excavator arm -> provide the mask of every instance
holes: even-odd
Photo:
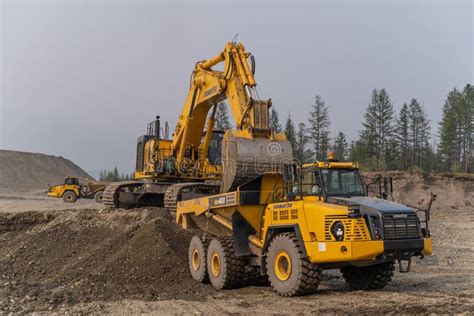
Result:
[[[196,63],[191,79],[189,90],[171,140],[167,136],[161,137],[159,118],[154,122],[146,135],[140,137],[137,143],[137,163],[135,175],[137,179],[146,179],[153,182],[165,181],[179,183],[186,182],[221,181],[220,190],[225,192],[267,171],[280,171],[283,163],[292,161],[291,146],[283,133],[275,133],[269,126],[269,110],[272,100],[261,100],[256,89],[257,84],[254,77],[255,63],[252,55],[246,51],[242,43],[228,43],[222,52],[213,58]],[[235,129],[225,131],[224,135],[213,132],[217,105],[225,99],[233,115]],[[208,157],[211,141],[215,139],[218,143],[212,152],[212,158]],[[221,155],[215,153],[221,147]],[[218,66],[222,66],[222,70],[217,70]]]
[[[198,62],[193,72],[192,80],[183,110],[180,116],[173,135],[173,145],[177,166],[182,166],[185,159],[206,159],[211,134],[214,124],[217,104],[223,100],[227,100],[235,122],[236,127],[240,137],[251,139],[255,138],[272,139],[273,134],[269,126],[268,110],[271,105],[271,100],[260,100],[256,88],[257,84],[254,77],[254,64],[253,56],[247,52],[241,43],[228,43],[222,52],[210,60]],[[222,72],[211,68],[221,63],[225,64]],[[201,144],[202,135],[207,122],[207,129],[203,144]],[[249,67],[249,58],[253,67]],[[213,109],[210,116],[208,114],[212,107]]]
[[[255,63],[252,55],[239,43],[228,43],[222,52],[213,58],[196,63],[192,76],[187,96],[171,140],[168,136],[167,122],[162,132],[159,117],[148,125],[147,133],[137,139],[136,156],[135,181],[118,182],[108,186],[104,191],[104,204],[116,207],[129,207],[149,205],[163,206],[172,211],[176,209],[176,202],[193,196],[214,194],[218,190],[225,193],[267,172],[281,171],[283,164],[292,161],[291,145],[283,133],[277,133],[269,127],[269,110],[272,100],[261,100],[256,89],[257,84],[254,77]],[[218,102],[226,100],[235,122],[235,129],[227,129],[223,135],[221,131],[213,131]],[[223,65],[222,71],[216,69],[218,65]]]

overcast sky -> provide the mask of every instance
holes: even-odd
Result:
[[[0,148],[60,155],[71,159],[87,171],[95,171],[117,165],[122,172],[132,172],[134,167],[136,138],[146,131],[146,124],[158,114],[170,123],[173,129],[186,97],[190,75],[196,61],[210,58],[219,53],[237,32],[240,40],[257,59],[256,76],[260,97],[272,99],[282,121],[290,114],[297,122],[306,120],[315,95],[320,94],[328,104],[333,136],[341,130],[351,139],[356,138],[361,127],[362,116],[373,88],[386,88],[397,110],[414,96],[422,102],[432,122],[432,132],[436,132],[444,98],[453,87],[462,88],[473,81],[473,1],[364,1],[284,2],[275,3],[235,2],[169,3],[157,1],[0,1]]]

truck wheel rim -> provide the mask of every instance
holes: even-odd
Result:
[[[71,195],[67,195],[66,198],[69,202],[70,201],[72,200],[72,196]]]
[[[216,277],[219,276],[221,268],[220,259],[220,258],[217,252],[213,253],[211,260],[211,270],[212,274]]]
[[[282,281],[285,281],[290,277],[292,268],[291,264],[291,260],[288,254],[284,251],[280,251],[277,255],[274,262],[274,267],[275,273],[278,279]]]
[[[194,249],[192,255],[192,266],[195,271],[198,271],[200,267],[200,255],[198,250],[196,249]]]

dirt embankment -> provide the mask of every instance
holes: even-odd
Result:
[[[32,153],[4,150],[0,150],[0,188],[12,190],[27,190],[42,189],[47,190],[48,185],[53,185],[63,183],[66,176],[73,176],[77,177],[84,183],[86,178],[93,181],[93,178],[71,161],[65,158],[37,153]]]
[[[474,210],[474,175],[454,175],[448,174],[440,175],[415,172],[407,172],[394,171],[381,174],[385,177],[392,177],[393,181],[393,197],[396,202],[421,207],[427,207],[432,193],[437,195],[437,200],[433,205],[433,209],[445,211],[469,209]],[[363,172],[365,182],[370,182],[369,178],[374,178],[381,173],[369,172]],[[376,185],[369,187],[374,191],[378,190]]]
[[[0,215],[0,270],[2,274],[2,283],[0,287],[0,305],[13,312],[54,309],[63,304],[75,304],[83,302],[128,299],[154,300],[171,299],[202,299],[213,290],[189,279],[187,261],[187,249],[192,233],[181,230],[172,220],[164,209],[143,209],[134,211],[116,210],[93,210],[13,213],[4,213]]]

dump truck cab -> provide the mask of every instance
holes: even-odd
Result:
[[[286,202],[269,204],[268,209],[277,220],[272,222],[268,227],[279,226],[280,212],[295,212],[294,209],[303,210],[305,221],[297,223],[302,238],[305,242],[306,251],[311,261],[330,267],[336,267],[345,262],[354,265],[395,260],[409,260],[415,255],[431,254],[431,241],[427,221],[421,222],[416,209],[402,204],[379,198],[367,196],[357,163],[329,161],[306,164],[301,166],[285,165],[284,176]],[[286,203],[289,207],[281,207]],[[426,214],[422,214],[422,218],[426,218]]]
[[[340,269],[346,282],[354,289],[375,289],[382,288],[391,281],[397,260],[403,273],[409,271],[411,257],[431,254],[431,239],[428,228],[429,210],[418,209],[383,199],[367,196],[360,175],[358,163],[328,161],[301,165],[293,164],[284,165],[283,172],[268,172],[238,187],[236,191],[178,202],[176,220],[184,229],[198,228],[205,232],[207,237],[195,237],[190,245],[189,256],[191,273],[197,281],[206,275],[217,289],[235,286],[235,282],[246,274],[240,266],[258,268],[262,276],[268,277],[274,290],[283,296],[302,295],[316,290],[321,271],[325,269]],[[419,212],[424,213],[420,221]]]

